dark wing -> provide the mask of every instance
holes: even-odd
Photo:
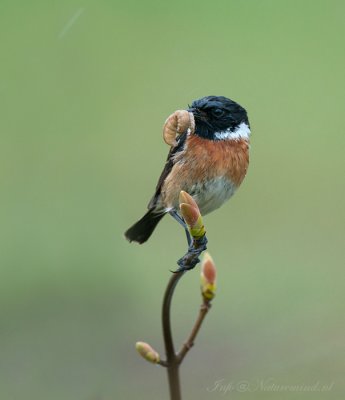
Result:
[[[155,193],[148,205],[148,209],[150,209],[154,208],[161,193],[161,191],[164,181],[171,171],[174,165],[174,155],[182,151],[186,140],[187,134],[188,133],[184,133],[178,137],[178,145],[170,149],[165,165],[165,166],[160,176],[157,184]]]

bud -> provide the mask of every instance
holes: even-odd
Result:
[[[196,202],[193,197],[186,192],[184,191],[180,191],[179,198],[179,203],[185,203],[190,205],[198,209],[198,206]]]
[[[200,212],[199,212],[198,208],[195,207],[189,204],[184,203],[180,203],[180,208],[182,216],[183,216],[186,223],[189,227],[194,227],[196,223],[197,223],[200,216]]]
[[[216,285],[216,270],[214,262],[210,254],[206,252],[203,258],[201,268],[201,289],[202,295],[207,302],[213,299],[215,295]]]
[[[180,208],[181,213],[186,223],[193,238],[198,239],[204,236],[206,232],[198,205],[195,201],[187,192],[181,191],[179,196]]]
[[[160,359],[160,357],[158,353],[148,344],[144,342],[137,342],[136,345],[136,349],[141,356],[148,361],[155,364],[159,363]]]

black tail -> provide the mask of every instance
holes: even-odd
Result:
[[[153,209],[151,209],[137,222],[126,231],[125,234],[126,239],[131,242],[133,241],[137,242],[141,244],[147,241],[153,232],[159,222],[165,214],[164,213],[160,214],[155,213]]]

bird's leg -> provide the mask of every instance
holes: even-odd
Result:
[[[193,269],[200,260],[199,256],[203,251],[207,249],[207,243],[208,241],[206,235],[204,235],[200,238],[196,239],[191,237],[190,233],[186,224],[182,217],[174,210],[169,211],[169,213],[179,224],[183,226],[186,234],[188,245],[188,250],[186,254],[176,262],[180,266],[177,270],[172,272],[181,272]]]
[[[185,222],[181,216],[174,210],[170,210],[169,213],[184,229],[185,231],[188,244],[189,249],[190,248],[192,244],[192,239],[187,226]]]

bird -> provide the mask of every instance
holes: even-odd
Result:
[[[169,214],[186,228],[183,219],[179,211],[179,195],[182,190],[190,194],[198,205],[202,215],[208,214],[222,206],[224,202],[231,198],[242,182],[246,175],[249,164],[249,154],[251,130],[246,110],[238,103],[226,97],[213,95],[194,100],[186,110],[192,118],[193,126],[186,129],[182,132],[178,132],[170,150],[163,170],[159,178],[154,195],[148,205],[148,210],[145,215],[125,232],[126,239],[141,244],[148,240],[158,224],[165,215]]]

